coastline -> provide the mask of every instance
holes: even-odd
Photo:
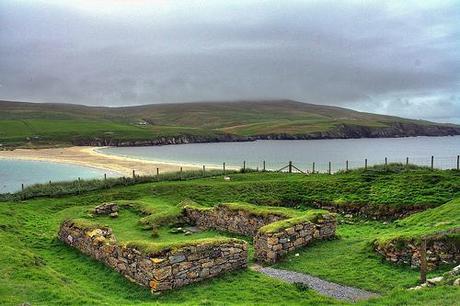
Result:
[[[35,161],[42,161],[58,163],[71,164],[115,172],[123,176],[131,176],[134,169],[138,175],[156,175],[156,168],[159,168],[160,173],[179,171],[182,165],[184,171],[191,170],[197,170],[201,168],[190,165],[186,165],[178,163],[167,163],[156,161],[132,158],[102,153],[98,151],[101,147],[71,146],[73,147],[37,149],[16,149],[12,151],[0,151],[0,159],[30,160]]]

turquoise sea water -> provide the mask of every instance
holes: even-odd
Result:
[[[460,152],[460,136],[449,136],[445,137],[426,137],[358,139],[312,140],[297,140],[263,141],[232,143],[189,144],[145,147],[116,147],[98,149],[104,153],[167,162],[173,162],[181,164],[208,165],[214,165],[221,166],[223,161],[229,166],[240,167],[246,160],[246,167],[262,168],[262,161],[266,160],[266,167],[270,169],[279,169],[290,161],[303,170],[311,169],[314,161],[317,170],[326,171],[330,160],[333,171],[345,168],[345,163],[348,159],[350,168],[362,167],[366,158],[368,159],[368,164],[384,163],[384,158],[388,157],[388,162],[405,162],[406,157],[410,157],[410,162],[422,165],[430,165],[432,154],[435,158],[433,166],[444,169],[456,167],[456,157]]]
[[[21,190],[21,184],[30,185],[37,183],[45,183],[49,181],[64,181],[75,180],[79,177],[82,179],[103,178],[105,172],[109,176],[117,176],[116,173],[93,168],[67,164],[37,161],[32,161],[5,159],[0,159],[0,193],[13,192]]]

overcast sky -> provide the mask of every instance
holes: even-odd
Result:
[[[460,1],[246,1],[143,0],[17,1],[0,0],[0,99],[45,102],[60,102],[117,106],[175,102],[275,98],[284,98],[313,103],[335,105],[366,111],[439,121],[460,122]]]

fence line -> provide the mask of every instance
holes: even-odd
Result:
[[[280,168],[268,168],[265,160],[262,161],[262,172],[269,171],[307,174],[324,173],[331,174],[340,171],[348,171],[354,169],[361,168],[368,169],[368,166],[382,164],[387,167],[389,163],[400,163],[407,166],[412,165],[429,167],[431,169],[453,169],[460,170],[460,155],[452,157],[438,157],[432,156],[424,158],[417,157],[413,158],[408,157],[404,158],[398,158],[391,160],[387,157],[380,161],[366,158],[360,161],[354,160],[346,160],[340,163],[331,161],[319,163],[313,160],[310,167],[304,164],[305,168],[299,165],[302,163],[297,163],[297,166],[291,161]],[[245,159],[239,172],[259,171],[259,163],[257,163],[255,168],[249,168],[250,164]],[[132,171],[132,180],[135,182],[141,179],[134,168]],[[160,168],[156,167],[155,181],[161,181]],[[226,162],[222,162],[222,175],[226,175],[228,171]],[[182,166],[178,173],[178,180],[184,180],[184,172]],[[202,165],[201,177],[206,177],[207,170],[206,165]],[[26,187],[22,182],[20,191],[23,193]],[[104,183],[108,181],[107,175],[105,172],[103,178]],[[81,179],[79,176],[76,181],[80,183]],[[281,163],[273,163],[278,166]],[[53,182],[49,180],[49,186]],[[211,171],[216,171],[216,167]]]

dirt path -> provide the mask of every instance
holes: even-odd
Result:
[[[378,294],[370,292],[360,289],[341,285],[323,280],[317,277],[311,276],[310,275],[296,272],[268,267],[262,267],[255,264],[252,269],[271,277],[290,283],[301,283],[323,295],[341,300],[354,302],[371,298],[378,297]]]

